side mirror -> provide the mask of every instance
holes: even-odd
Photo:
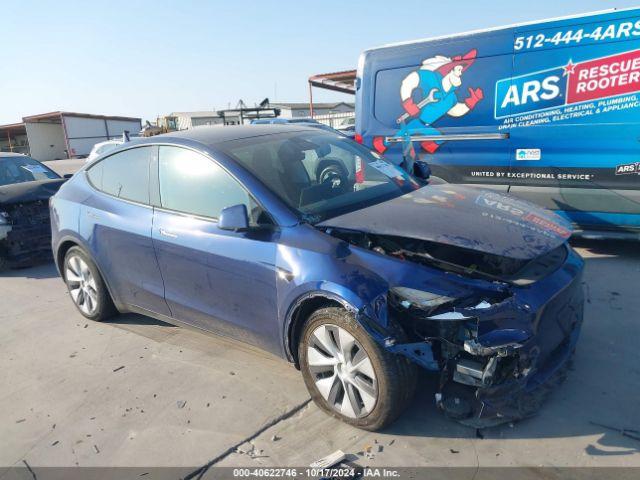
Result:
[[[73,174],[65,174],[64,173],[63,178],[68,179],[72,178],[73,176]]]
[[[424,180],[428,180],[431,175],[431,170],[429,166],[426,162],[418,160],[414,164],[414,175],[418,178]]]
[[[246,231],[249,227],[249,219],[247,209],[244,204],[240,204],[228,207],[227,207],[222,210],[219,217],[218,226],[221,230],[242,231]]]

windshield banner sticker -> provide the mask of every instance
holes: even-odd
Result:
[[[23,165],[20,167],[32,173],[48,173],[47,169],[40,165]]]
[[[403,174],[401,170],[387,162],[383,160],[377,160],[367,165],[374,168],[384,175],[390,178],[403,178]]]

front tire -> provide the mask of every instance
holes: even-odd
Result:
[[[85,251],[76,246],[69,249],[65,255],[63,273],[65,282],[73,302],[80,313],[88,319],[96,321],[103,321],[113,316],[117,311],[104,282],[95,264]]]
[[[352,314],[343,309],[333,307],[318,310],[311,314],[304,328],[298,351],[303,378],[313,400],[325,412],[347,423],[362,429],[374,431],[389,425],[403,412],[412,398],[415,390],[416,378],[415,366],[402,357],[389,353],[376,343],[355,319]]]

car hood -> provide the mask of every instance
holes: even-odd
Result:
[[[59,179],[51,179],[39,181],[26,182],[0,186],[0,205],[8,205],[18,203],[32,202],[40,200],[47,200],[57,192],[66,179],[61,178]]]
[[[492,191],[447,184],[427,186],[397,198],[321,222],[317,226],[354,230],[372,234],[390,235],[434,242],[520,260],[533,259],[558,247],[571,235],[571,225],[556,214],[528,202]]]

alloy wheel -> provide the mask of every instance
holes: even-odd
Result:
[[[68,258],[65,272],[65,276],[71,297],[80,310],[86,315],[91,316],[97,311],[98,305],[98,295],[96,282],[86,262],[80,256],[74,255]]]
[[[348,331],[335,325],[325,324],[316,328],[310,336],[307,348],[307,361],[309,370],[314,379],[315,384],[319,392],[332,408],[337,412],[349,418],[358,418],[368,415],[375,407],[378,396],[378,389],[375,372],[371,360],[362,346]]]

